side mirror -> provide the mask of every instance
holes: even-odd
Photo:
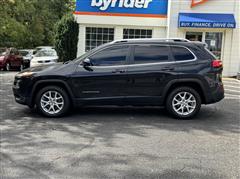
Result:
[[[92,67],[91,69],[92,64],[90,59],[87,58],[83,60],[82,63],[83,67],[87,70],[89,71],[93,71]]]
[[[82,64],[83,64],[84,67],[87,67],[92,66],[91,60],[89,58],[85,58],[87,59],[84,59]]]

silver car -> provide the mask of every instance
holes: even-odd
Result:
[[[44,49],[40,50],[36,53],[31,61],[30,66],[30,67],[34,67],[38,66],[54,64],[57,63],[57,62],[59,58],[56,51],[53,49]]]

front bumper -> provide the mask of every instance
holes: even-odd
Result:
[[[16,102],[23,105],[27,105],[30,106],[30,99],[28,97],[22,96],[22,95],[18,89],[14,87],[13,88],[13,92],[15,99]]]
[[[15,97],[15,101],[20,104],[25,105],[31,106],[31,91],[32,87],[31,78],[21,78],[15,77],[14,83],[12,88],[14,97]]]

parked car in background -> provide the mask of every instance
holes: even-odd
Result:
[[[12,69],[16,69],[23,70],[24,68],[23,62],[23,58],[22,56],[16,48],[6,48],[0,55],[0,69],[3,69],[9,71]]]
[[[54,49],[54,47],[52,46],[39,46],[34,49],[37,51],[44,50],[47,49],[45,50]]]
[[[42,66],[43,65],[48,65],[52,64],[57,63],[59,56],[58,58],[57,53],[54,49],[50,49],[51,48],[47,49],[43,49],[38,51],[34,56],[30,63],[30,67]]]
[[[188,119],[194,117],[199,111],[202,104],[210,104],[218,102],[224,98],[224,89],[222,81],[222,62],[215,57],[203,44],[180,39],[131,39],[133,40],[126,39],[108,43],[90,51],[73,61],[63,64],[59,64],[43,67],[31,68],[16,75],[13,87],[15,99],[18,103],[27,105],[31,108],[35,106],[44,115],[50,117],[56,117],[64,115],[72,106],[102,105],[163,106],[176,118],[181,119]]]
[[[23,62],[24,68],[29,68],[30,66],[30,61],[32,60],[33,56],[33,54],[34,50],[32,49],[23,49],[18,51],[20,52],[20,53],[23,57]]]
[[[39,46],[35,48],[33,52],[33,55],[36,55],[37,52],[41,50],[45,50],[54,49],[54,47],[52,46]]]

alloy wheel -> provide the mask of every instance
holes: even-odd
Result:
[[[24,70],[24,68],[22,64],[21,63],[20,70],[20,71]]]
[[[173,109],[176,113],[180,115],[185,116],[189,115],[194,112],[195,108],[196,110],[197,103],[196,99],[194,95],[188,92],[178,92],[174,97],[172,101],[172,105]]]
[[[44,93],[41,98],[40,103],[42,109],[47,113],[52,115],[57,114],[64,108],[64,99],[63,97],[59,92],[55,91],[48,91]]]
[[[10,71],[10,64],[8,62],[6,65],[6,70],[9,71]]]

